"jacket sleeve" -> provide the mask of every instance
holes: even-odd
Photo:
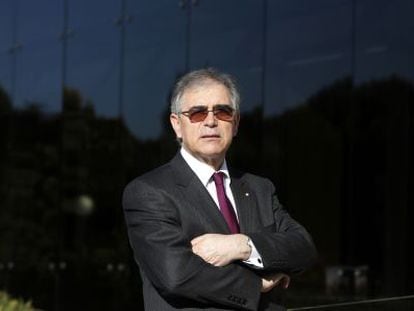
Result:
[[[262,193],[263,199],[261,204],[271,204],[273,215],[269,215],[270,223],[257,232],[248,233],[258,251],[262,257],[263,265],[263,271],[268,272],[281,271],[289,274],[301,272],[313,264],[316,260],[317,256],[317,252],[311,237],[305,228],[291,217],[280,203],[275,193],[274,185],[268,180],[268,193]],[[263,201],[269,200],[273,200],[267,203]]]
[[[174,205],[178,204],[165,191],[157,189],[136,179],[126,187],[123,197],[123,207],[128,230],[129,239],[135,259],[150,281],[164,298],[180,298],[206,304],[245,310],[256,310],[260,300],[261,278],[244,266],[236,263],[221,267],[216,267],[205,262],[199,257],[192,253],[190,240],[183,232],[178,210]]]

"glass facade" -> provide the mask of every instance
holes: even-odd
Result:
[[[333,302],[413,293],[411,263],[414,259],[411,243],[414,233],[409,223],[412,216],[413,188],[414,22],[414,3],[410,0],[290,0],[175,0],[114,0],[92,1],[68,0],[2,0],[0,4],[0,289],[32,301],[36,307],[46,310],[136,310],[142,306],[139,273],[129,249],[121,206],[122,188],[134,177],[167,161],[178,150],[168,122],[170,88],[177,77],[188,70],[211,66],[233,74],[238,80],[242,95],[242,118],[240,131],[228,155],[233,166],[269,177],[276,185],[280,199],[292,215],[309,229],[321,254],[318,264],[295,281],[284,298],[288,307],[300,307]]]

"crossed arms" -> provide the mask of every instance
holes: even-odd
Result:
[[[191,226],[187,223],[190,216],[186,215],[175,198],[165,190],[162,190],[137,179],[127,187],[124,193],[123,202],[129,237],[135,258],[144,274],[165,299],[172,301],[183,299],[206,305],[210,304],[250,310],[256,310],[262,294],[279,285],[287,287],[289,283],[288,275],[304,268],[313,262],[316,253],[312,241],[304,228],[291,219],[275,198],[273,209],[276,231],[259,231],[248,234],[263,258],[264,268],[260,274],[241,262],[250,256],[250,249],[247,244],[247,236],[240,234],[233,235],[209,234],[189,236]],[[229,299],[235,296],[241,299]]]
[[[251,248],[248,244],[249,238],[243,234],[231,234],[227,235],[221,234],[204,234],[191,240],[192,249],[193,253],[201,257],[206,262],[218,267],[223,267],[235,261],[244,261],[248,259],[251,253]],[[265,293],[269,291],[280,284],[285,288],[289,287],[290,278],[287,274],[278,272],[270,274],[262,278],[262,285],[261,292]]]

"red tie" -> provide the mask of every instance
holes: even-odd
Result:
[[[213,178],[215,183],[220,210],[229,228],[231,233],[235,234],[240,232],[239,226],[236,215],[231,203],[226,195],[224,186],[223,181],[223,172],[217,172],[213,174]]]

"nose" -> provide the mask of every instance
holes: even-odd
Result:
[[[209,127],[213,127],[217,125],[217,120],[213,112],[214,111],[209,111],[205,120],[204,119],[204,124]]]

